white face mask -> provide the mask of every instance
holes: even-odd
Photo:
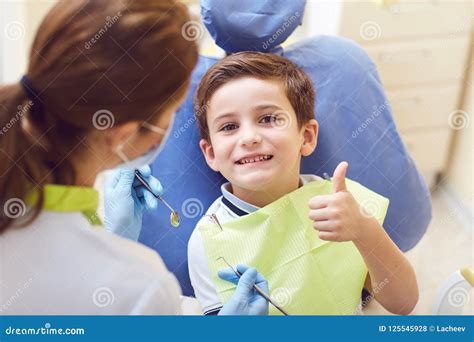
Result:
[[[117,168],[126,169],[130,169],[134,170],[139,168],[144,165],[151,164],[156,158],[163,149],[170,134],[171,128],[173,126],[174,116],[170,123],[168,130],[155,126],[146,122],[141,125],[155,133],[164,135],[162,141],[157,145],[153,147],[146,153],[136,158],[131,160],[127,157],[123,151],[123,147],[125,143],[120,144],[117,148],[115,152],[123,162],[115,167]]]

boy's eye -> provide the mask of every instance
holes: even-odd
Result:
[[[220,131],[228,131],[233,130],[237,128],[237,125],[230,123],[228,123],[221,127]]]
[[[276,114],[266,114],[268,115],[264,115],[260,120],[261,123],[270,124],[275,123],[279,120],[279,116]]]

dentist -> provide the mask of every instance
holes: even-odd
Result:
[[[172,0],[128,1],[96,1],[78,0],[58,2],[47,15],[39,28],[32,46],[27,73],[17,84],[0,85],[0,234],[1,268],[0,314],[48,314],[200,314],[199,307],[193,299],[183,297],[175,277],[169,272],[156,252],[131,240],[136,239],[144,208],[155,208],[157,204],[153,195],[135,182],[133,169],[138,167],[157,195],[163,190],[146,165],[157,155],[164,141],[175,112],[185,97],[192,71],[198,58],[196,45],[186,33],[191,22],[184,6]],[[229,269],[219,273],[220,278],[239,284],[233,296],[219,314],[268,314],[268,303],[251,288],[255,283],[268,292],[267,282],[255,269],[239,266],[243,276],[238,280]],[[106,191],[105,226],[128,239],[106,232],[97,214],[98,194],[92,187],[99,172],[122,165],[121,171],[116,173]]]

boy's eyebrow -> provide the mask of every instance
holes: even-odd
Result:
[[[215,118],[214,117],[213,123],[215,123],[219,120],[223,119],[224,118],[235,116],[235,113],[231,112],[230,112],[228,113],[227,113],[219,115]]]
[[[270,109],[278,109],[282,110],[284,109],[274,104],[260,104],[262,105],[255,106],[253,109],[257,110]]]

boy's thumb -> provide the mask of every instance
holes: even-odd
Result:
[[[344,162],[339,163],[334,172],[332,180],[334,193],[335,192],[346,191],[347,189],[345,181],[346,173],[348,168],[348,164],[345,160]]]

